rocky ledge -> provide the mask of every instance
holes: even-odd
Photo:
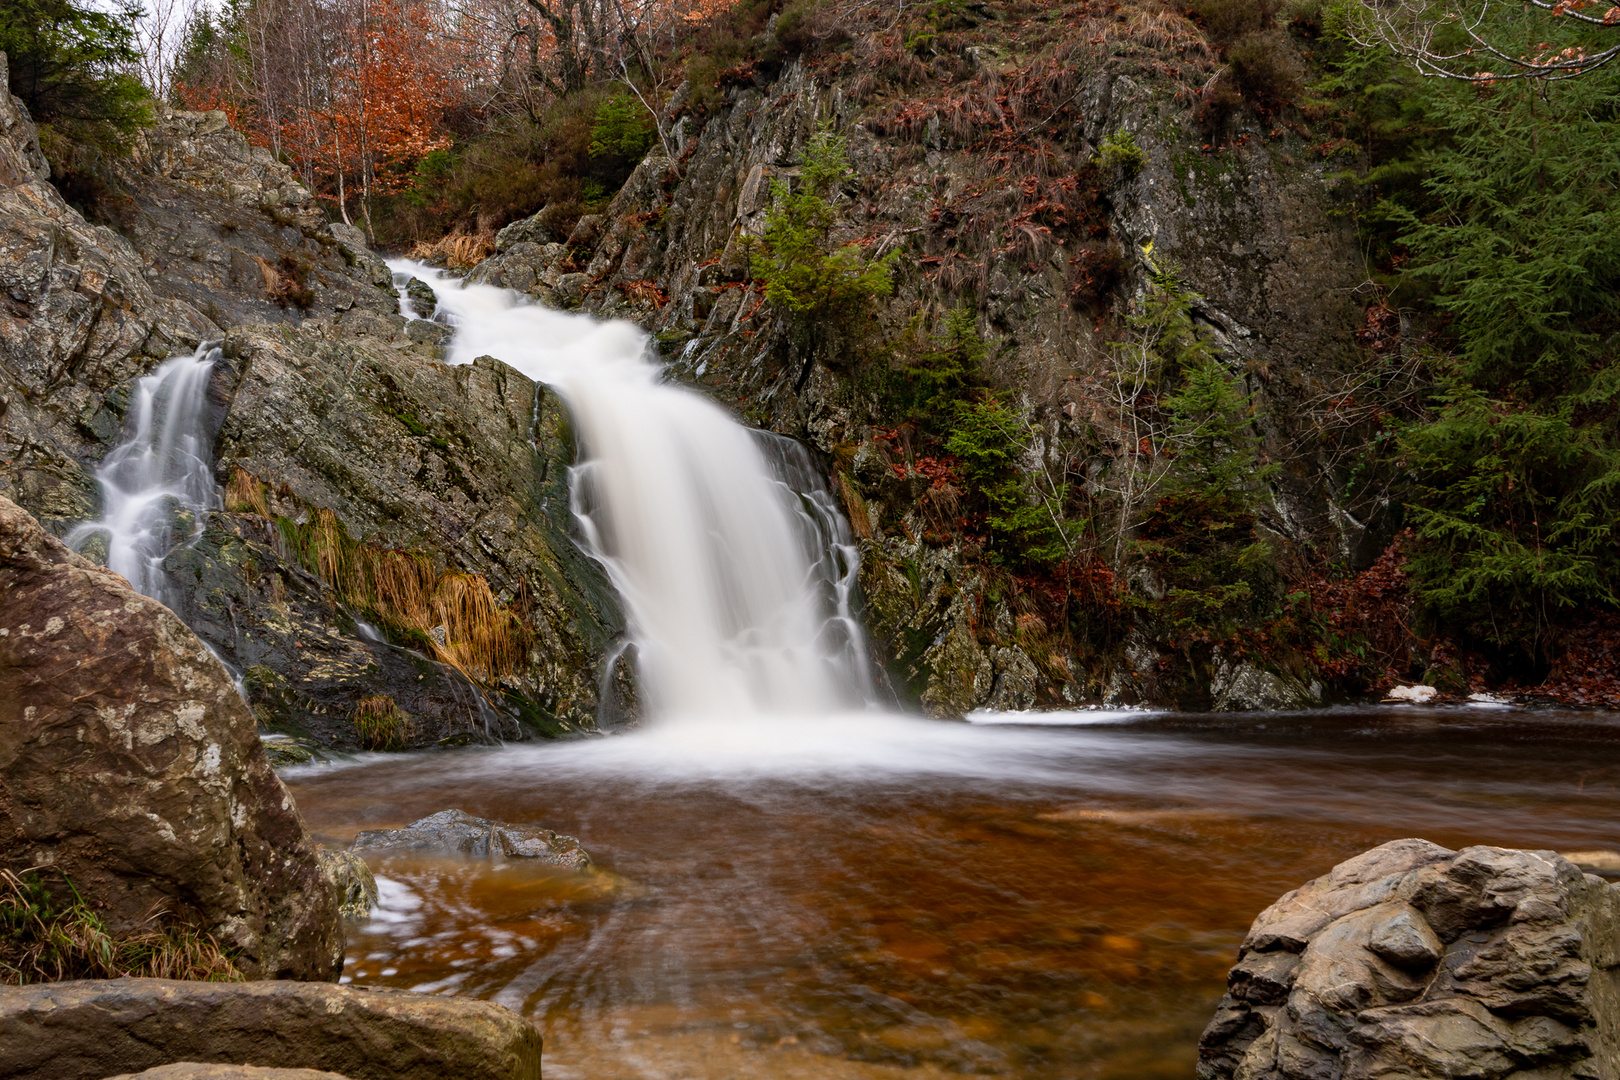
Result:
[[[1620,1075],[1620,889],[1551,852],[1473,846],[1456,853],[1424,840],[1408,839],[1382,844],[1282,897],[1254,921],[1228,979],[1228,991],[1201,1041],[1198,1080],[1372,1080],[1386,1078],[1468,1078],[1472,1080],[1611,1080]]]
[[[225,984],[153,979],[116,979],[0,988],[0,1075],[15,1080],[91,1080],[170,1065],[156,1074],[168,1078],[242,1076],[242,1071],[197,1072],[193,1062],[319,1071],[359,1080],[541,1080],[541,1035],[530,1022],[494,1003],[395,991],[288,982]]]

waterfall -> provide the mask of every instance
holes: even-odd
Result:
[[[849,608],[858,559],[846,526],[802,445],[748,429],[699,393],[664,382],[644,333],[627,322],[604,322],[531,304],[505,289],[459,283],[422,264],[396,260],[391,267],[429,283],[439,298],[437,317],[454,327],[448,358],[452,365],[490,354],[557,392],[568,405],[582,457],[572,476],[574,510],[588,551],[605,567],[621,597],[636,650],[643,704],[655,717],[726,717],[819,714],[864,706],[874,695],[860,627]]]
[[[66,538],[70,547],[81,550],[99,536],[106,544],[106,566],[125,577],[140,593],[165,602],[165,577],[160,564],[175,544],[194,541],[204,527],[206,512],[219,505],[211,465],[211,439],[207,427],[207,393],[212,369],[221,352],[207,342],[191,355],[171,358],[138,381],[125,420],[125,439],[105,457],[95,473],[102,492],[102,518],[75,527]]]

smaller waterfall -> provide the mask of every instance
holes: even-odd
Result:
[[[208,511],[219,506],[211,463],[211,439],[207,427],[207,395],[211,373],[221,351],[207,342],[192,355],[171,358],[139,381],[125,421],[125,440],[106,456],[96,473],[104,501],[101,519],[75,527],[66,540],[77,551],[99,536],[106,544],[106,566],[125,577],[139,593],[166,601],[162,560],[178,544],[194,541],[201,533]]]

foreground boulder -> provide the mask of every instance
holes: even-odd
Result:
[[[67,879],[116,936],[147,925],[157,912],[213,935],[249,976],[334,980],[340,970],[343,940],[336,896],[321,874],[313,843],[289,795],[268,764],[250,714],[226,670],[170,610],[133,590],[123,578],[74,554],[13,503],[0,496],[0,785],[0,865],[16,871],[42,866],[64,895]]]
[[[123,1074],[109,1080],[348,1080],[336,1073],[305,1069],[281,1069],[250,1066],[211,1064],[188,1062],[157,1067],[135,1074]]]
[[[503,1007],[483,1001],[322,984],[281,982],[230,984],[150,979],[117,979],[0,988],[0,1075],[15,1080],[92,1080],[185,1062],[319,1070],[358,1080],[538,1080],[541,1074],[541,1035],[532,1024]],[[166,1078],[239,1074],[158,1073]]]
[[[463,854],[481,857],[523,858],[575,870],[589,870],[592,861],[577,839],[538,826],[516,825],[475,817],[459,810],[444,810],[397,830],[366,830],[357,834],[350,849],[381,854],[410,852]]]
[[[1423,840],[1393,841],[1338,865],[1331,872],[1282,897],[1255,920],[1228,977],[1228,991],[1200,1043],[1199,1078],[1258,1080],[1371,1080],[1375,1078],[1507,1078],[1610,1080],[1620,1074],[1620,891],[1551,851],[1532,852],[1481,846],[1454,852]]]

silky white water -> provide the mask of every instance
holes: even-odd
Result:
[[[211,372],[221,352],[207,342],[191,355],[171,358],[138,381],[126,416],[124,441],[106,455],[96,474],[103,500],[102,518],[77,526],[66,539],[77,550],[99,535],[106,541],[106,566],[125,577],[141,594],[166,601],[162,560],[175,545],[193,540],[203,528],[207,511],[218,507],[218,498],[211,466],[212,453],[207,425],[207,394]]]
[[[869,704],[873,693],[859,627],[848,607],[857,561],[846,527],[798,443],[750,431],[702,395],[663,382],[645,333],[627,322],[607,322],[532,305],[508,290],[462,283],[422,264],[396,259],[390,267],[428,283],[438,296],[438,317],[454,328],[447,361],[459,365],[489,354],[556,391],[568,405],[582,454],[574,474],[574,506],[588,550],[605,566],[624,604],[639,667],[641,702],[650,716],[704,724],[746,717],[823,715]]]

